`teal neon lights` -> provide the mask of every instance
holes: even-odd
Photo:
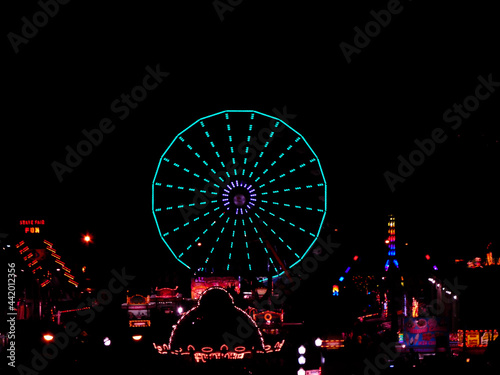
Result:
[[[295,130],[280,119],[256,111],[244,110],[228,110],[204,117],[194,122],[174,137],[160,158],[152,183],[152,212],[161,240],[179,263],[190,269],[239,274],[247,272],[266,277],[270,271],[274,276],[278,276],[301,261],[314,245],[326,215],[327,195],[325,178],[319,159],[305,139]]]

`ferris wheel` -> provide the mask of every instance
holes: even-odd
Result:
[[[304,138],[287,124],[279,119],[253,110],[227,110],[199,119],[179,133],[168,146],[160,159],[152,184],[152,209],[155,222],[161,239],[176,259],[184,266],[192,270],[238,275],[249,274],[278,276],[301,261],[315,243],[326,215],[326,183],[319,159]]]

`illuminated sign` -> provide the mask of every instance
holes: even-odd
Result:
[[[465,330],[465,343],[467,347],[487,347],[489,342],[496,340],[499,334],[497,330]],[[456,334],[450,334],[450,340],[452,340],[458,344],[458,346],[463,346],[463,330],[459,330]]]
[[[169,298],[173,298],[178,297],[181,295],[177,292],[178,286],[174,287],[176,288],[162,288],[158,289],[157,287],[155,290],[157,298],[158,297]]]
[[[500,265],[500,257],[498,258],[494,258],[492,252],[490,252],[486,254],[486,260],[484,261],[479,257],[474,258],[474,259],[467,262],[467,267],[470,268],[482,268],[486,266],[489,266]],[[462,259],[456,259],[455,262],[457,263],[463,261]]]
[[[234,289],[239,295],[240,289],[240,283],[237,278],[231,277],[199,277],[191,279],[191,299],[199,299],[203,292],[208,289],[212,287],[220,287],[226,289]]]
[[[130,320],[129,323],[129,327],[150,327],[151,325],[151,321],[149,320]]]
[[[252,313],[252,317],[255,322],[260,326],[265,325],[277,324],[279,325],[282,323],[283,319],[283,311],[267,311],[257,312],[255,309]]]
[[[344,347],[344,340],[342,339],[325,339],[327,340],[322,340],[320,347],[329,350],[336,350]]]
[[[449,337],[447,320],[442,317],[431,317],[429,318],[404,318],[404,328],[403,343],[410,347],[415,346],[436,346],[436,338],[442,336]]]
[[[24,233],[36,234],[40,233],[40,226],[46,225],[45,224],[45,220],[19,220],[19,225],[23,227]]]
[[[196,362],[202,362],[204,363],[210,360],[226,359],[233,360],[248,358],[252,357],[252,350],[243,346],[234,347],[233,350],[229,350],[228,346],[224,344],[218,349],[208,346],[203,347],[198,350],[197,351],[193,345],[189,345],[186,350],[182,350],[182,348],[170,351],[167,344],[159,345],[153,342],[153,347],[157,350],[159,354],[184,355],[193,355]],[[284,344],[285,340],[275,342],[274,346],[269,345],[265,345],[264,348],[265,353],[277,352],[281,351]],[[257,351],[257,353],[264,353],[261,351]]]

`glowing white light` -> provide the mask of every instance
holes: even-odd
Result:
[[[318,347],[320,347],[322,344],[322,340],[319,338],[318,337],[315,341],[315,345]]]
[[[297,371],[297,375],[305,375],[306,372],[305,371],[303,368],[301,368]]]
[[[304,355],[306,351],[306,349],[303,345],[298,348],[298,352],[300,355]]]
[[[183,313],[183,309],[180,305],[180,308],[179,306],[177,310],[178,314],[182,314]]]
[[[110,346],[111,344],[111,339],[110,341],[109,337],[105,337],[103,340],[104,346]]]
[[[298,359],[298,363],[301,365],[304,365],[306,362],[306,358],[304,356],[300,356]]]
[[[49,342],[53,340],[54,338],[54,336],[50,333],[45,334],[43,335],[43,339],[47,342]]]

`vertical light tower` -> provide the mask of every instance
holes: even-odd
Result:
[[[387,273],[386,281],[388,300],[388,311],[391,321],[391,332],[395,341],[397,338],[398,327],[399,325],[397,311],[402,305],[403,297],[401,287],[402,285],[399,271],[399,264],[396,258],[396,249],[395,242],[396,238],[395,233],[395,218],[393,214],[389,215],[388,230],[388,237],[385,241],[388,248],[388,258],[385,265],[385,270]]]
[[[385,265],[385,271],[388,271],[391,266],[395,267],[395,268],[399,269],[399,264],[396,258],[395,234],[395,218],[393,214],[389,215],[388,230],[388,237],[385,241],[388,247],[388,258]]]

